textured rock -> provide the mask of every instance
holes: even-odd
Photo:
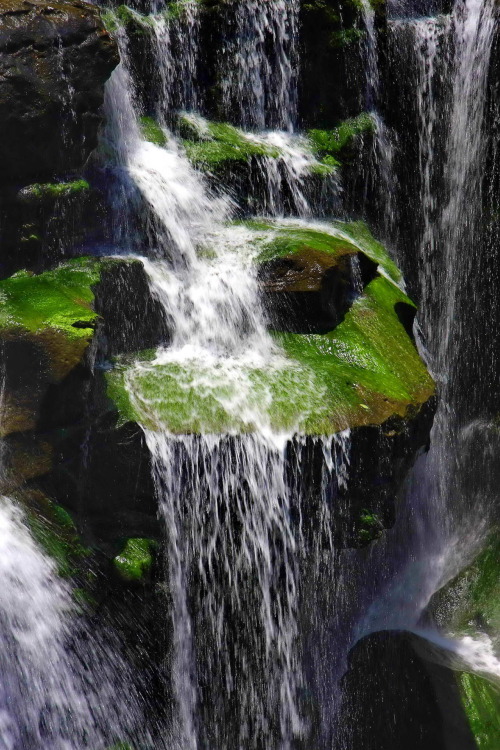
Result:
[[[45,180],[80,168],[96,145],[98,129],[102,119],[101,110],[105,82],[118,62],[117,47],[101,23],[98,7],[85,2],[60,0],[51,3],[40,0],[0,0],[0,120],[2,131],[0,146],[1,181],[22,184],[30,181]]]

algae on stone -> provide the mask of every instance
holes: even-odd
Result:
[[[90,187],[89,183],[84,178],[70,182],[44,183],[35,183],[26,186],[19,191],[19,196],[22,200],[27,201],[34,199],[43,200],[54,200],[60,198],[65,198],[73,196],[77,196],[84,192],[88,191]]]
[[[97,316],[92,307],[94,297],[91,286],[99,281],[99,268],[97,262],[87,257],[66,262],[55,269],[38,274],[20,271],[8,278],[0,281],[0,328],[3,332],[8,329],[22,329],[31,333],[40,333],[47,329],[52,329],[62,332],[70,339],[83,339],[87,338]],[[88,328],[74,323],[84,321],[89,323]]]
[[[130,538],[126,542],[121,552],[113,560],[114,567],[118,574],[123,580],[131,582],[139,582],[144,580],[150,572],[153,560],[152,551],[154,544],[151,540],[144,538]]]
[[[500,537],[496,528],[491,533],[484,547],[472,562],[437,594],[435,605],[435,614],[440,625],[455,635],[460,634],[474,635],[480,632],[486,632],[495,647],[500,650]]]
[[[384,248],[373,236],[364,222],[345,222],[335,221],[327,224],[319,222],[315,225],[294,220],[275,221],[271,220],[251,220],[242,223],[255,232],[254,242],[262,248],[257,258],[257,262],[263,262],[305,251],[309,249],[340,257],[344,255],[352,255],[361,252],[378,265],[388,277],[397,283],[401,282],[401,273]]]
[[[252,157],[268,157],[277,158],[280,152],[278,148],[271,146],[227,123],[212,122],[190,115],[184,115],[180,117],[179,123],[187,156],[194,165],[216,170],[236,162],[247,162]]]
[[[75,525],[71,516],[63,507],[55,503],[42,493],[35,491],[31,491],[27,493],[21,493],[20,501],[24,508],[25,512],[26,523],[34,539],[49,557],[54,560],[59,575],[66,578],[75,576],[81,569],[90,554],[90,550],[82,544]]]
[[[149,116],[141,116],[139,121],[141,132],[144,139],[158,146],[163,147],[167,144],[167,138],[163,130],[155,120],[155,119]]]
[[[467,673],[461,673],[458,678],[459,686],[463,704],[471,730],[479,750],[497,750],[500,746],[500,685],[495,684],[480,675]]]
[[[346,151],[353,143],[358,136],[365,134],[373,133],[375,127],[375,123],[371,114],[363,112],[355,117],[345,120],[331,130],[311,129],[306,133],[311,143],[312,149],[322,161],[334,158],[341,161]]]
[[[434,391],[433,382],[396,312],[396,304],[412,305],[404,293],[389,279],[379,276],[373,280],[350,308],[341,324],[328,334],[310,334],[272,333],[277,344],[276,355],[266,366],[242,368],[237,362],[221,362],[213,366],[204,362],[152,361],[118,361],[114,370],[107,373],[108,394],[117,406],[122,421],[138,421],[152,429],[164,428],[174,433],[218,433],[251,432],[259,427],[281,432],[297,432],[311,434],[330,434],[355,426],[381,423],[395,415],[405,417],[428,400]]]

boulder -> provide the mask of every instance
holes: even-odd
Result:
[[[102,121],[101,109],[104,95],[104,84],[119,61],[117,47],[101,22],[99,10],[95,5],[77,0],[57,0],[53,3],[42,0],[0,0],[0,121],[2,129],[0,148],[1,178],[3,183],[23,184],[40,180],[51,180],[54,176],[80,169],[97,143],[98,129]]]
[[[348,669],[342,681],[342,706],[339,725],[340,729],[334,748],[338,750],[346,747],[367,750],[419,750],[473,750],[477,747],[464,710],[459,683],[447,652],[434,646],[424,639],[407,632],[383,631],[366,636],[355,645],[350,653]]]

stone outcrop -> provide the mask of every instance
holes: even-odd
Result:
[[[3,183],[23,184],[45,180],[80,169],[96,145],[98,129],[102,121],[102,108],[105,82],[118,62],[116,45],[101,22],[99,10],[95,5],[77,0],[3,0],[0,4],[0,121],[2,125],[0,148],[1,179]]]
[[[421,750],[426,747],[435,750],[475,750],[477,746],[463,705],[460,684],[460,664],[454,664],[450,653],[436,647],[422,638],[406,632],[382,631],[365,637],[354,646],[350,654],[348,670],[343,679],[343,705],[340,722],[342,729],[335,745],[335,750],[345,747],[360,748],[364,750]]]

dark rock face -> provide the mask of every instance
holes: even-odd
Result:
[[[299,111],[302,122],[310,127],[328,127],[340,120],[358,113],[363,109],[362,99],[364,82],[363,61],[364,30],[360,17],[360,7],[350,0],[344,0],[340,3],[335,0],[315,0],[301,3],[300,31],[301,37],[301,81],[299,103]]]
[[[369,750],[474,750],[476,746],[462,705],[454,671],[446,665],[446,653],[436,649],[423,639],[409,633],[393,631],[383,631],[367,636],[357,643],[351,652],[348,670],[343,680],[343,706],[341,722],[343,736],[335,746],[336,750],[345,747]]]
[[[332,330],[342,321],[354,297],[353,258],[348,254],[338,257],[306,247],[305,251],[263,262],[259,267],[259,277],[261,297],[271,328],[298,333],[322,333]],[[357,256],[359,267],[359,283],[364,286],[376,276],[377,265],[360,252]]]
[[[42,0],[2,0],[0,7],[0,120],[2,124],[2,137],[0,145],[0,161],[2,165],[2,182],[20,184],[41,179],[45,179],[80,168],[96,145],[104,92],[104,84],[119,60],[116,45],[102,25],[98,9],[91,4],[77,0],[49,3]]]

